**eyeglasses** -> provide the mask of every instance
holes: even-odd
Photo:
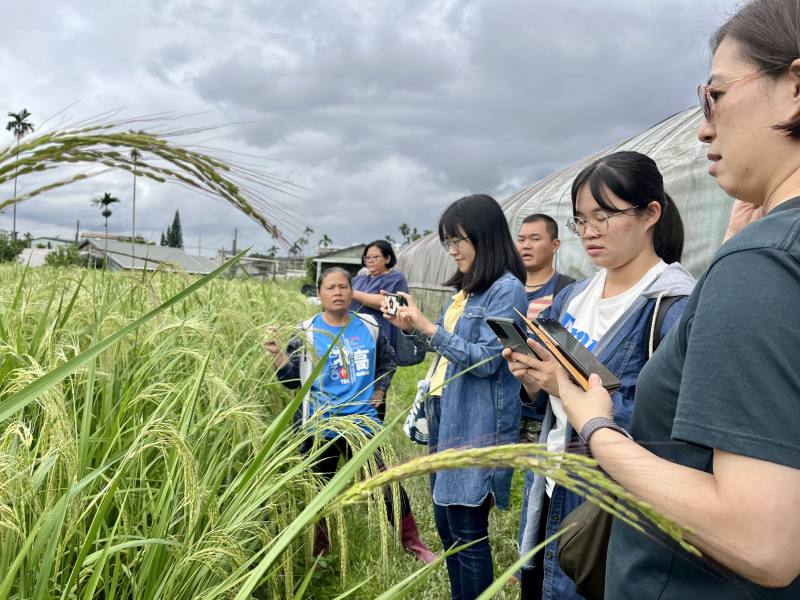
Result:
[[[449,240],[444,240],[441,242],[444,249],[448,252],[452,250],[457,250],[459,243],[463,241],[468,241],[468,237],[462,237]]]
[[[622,214],[627,214],[632,215],[627,211],[635,209],[626,209],[609,214],[603,211],[596,211],[590,214],[587,220],[580,217],[573,217],[567,220],[566,226],[576,235],[581,237],[584,233],[588,223],[596,233],[601,234],[608,232],[608,220]]]
[[[376,261],[385,257],[382,255],[376,255],[372,256],[366,255],[368,256],[364,256],[364,261],[367,262],[371,262]]]
[[[710,122],[713,115],[713,107],[717,100],[716,93],[719,88],[731,85],[738,82],[748,81],[760,77],[764,74],[762,70],[757,72],[742,76],[718,83],[700,84],[697,91],[701,107],[706,121]]]

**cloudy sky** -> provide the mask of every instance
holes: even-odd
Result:
[[[627,137],[696,102],[695,89],[708,67],[707,38],[735,5],[731,0],[342,0],[138,0],[4,3],[0,63],[5,85],[0,89],[0,111],[30,110],[34,125],[54,116],[50,123],[74,122],[119,108],[126,118],[170,111],[187,117],[180,122],[187,127],[224,125],[196,140],[300,186],[290,194],[273,193],[271,199],[295,217],[276,224],[292,239],[299,237],[305,224],[313,228],[312,244],[326,233],[338,246],[397,234],[400,222],[433,230],[444,206],[466,193],[487,192],[500,198],[584,156]],[[137,232],[156,241],[179,208],[187,247],[207,254],[230,243],[236,227],[240,244],[264,250],[274,243],[260,227],[231,207],[177,186],[140,182],[137,194]],[[102,230],[102,218],[88,200],[107,191],[123,199],[108,222],[111,232],[130,232],[131,175],[113,172],[18,205],[18,231],[38,235],[73,235],[79,218],[82,230]],[[11,229],[11,209],[0,215],[0,229]],[[0,189],[3,199],[14,195],[8,183]],[[2,130],[1,145],[14,143],[10,134]]]

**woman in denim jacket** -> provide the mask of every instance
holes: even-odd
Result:
[[[431,395],[428,401],[429,449],[431,453],[452,448],[484,447],[517,442],[520,418],[519,383],[505,366],[499,341],[485,321],[489,315],[518,319],[515,310],[525,313],[527,304],[524,289],[525,271],[510,234],[505,217],[496,201],[487,195],[475,195],[459,199],[443,213],[438,227],[439,238],[459,269],[446,283],[457,290],[435,324],[426,318],[407,294],[408,306],[399,308],[395,317],[385,314],[390,321],[406,332],[413,331],[417,341],[428,346],[438,353],[438,365],[431,380]],[[430,477],[436,526],[445,549],[480,540],[447,560],[452,599],[469,600],[478,596],[493,581],[493,567],[488,535],[488,518],[490,507],[507,508],[513,470],[509,468],[471,468],[437,473]]]
[[[651,158],[636,152],[618,152],[599,159],[584,169],[576,178],[572,187],[573,218],[568,221],[569,228],[579,236],[593,263],[602,269],[593,277],[573,284],[561,291],[541,317],[557,319],[593,352],[621,381],[621,387],[613,395],[615,421],[622,427],[629,426],[638,375],[649,355],[647,344],[654,313],[664,297],[681,297],[668,308],[661,330],[652,337],[658,341],[677,320],[695,283],[693,278],[679,263],[683,242],[683,226],[675,204],[663,189],[663,178]],[[506,351],[511,369],[522,381],[527,393],[532,396],[543,390],[550,395],[540,440],[553,452],[564,451],[577,441],[577,434],[572,430],[560,404],[554,359],[540,345],[528,341],[541,360]],[[581,504],[583,498],[532,473],[527,473],[520,531],[520,550],[524,554],[558,530],[564,517]],[[558,540],[550,543],[522,572],[522,597],[567,600],[581,598],[573,583],[559,567],[557,557]]]

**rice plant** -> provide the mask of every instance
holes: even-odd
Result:
[[[297,228],[300,224],[300,217],[270,197],[272,192],[290,193],[297,190],[297,186],[260,168],[232,162],[217,156],[220,152],[175,142],[179,138],[209,132],[214,128],[169,129],[176,117],[165,115],[136,119],[114,119],[112,114],[59,128],[44,129],[13,145],[0,149],[0,185],[18,177],[33,176],[27,192],[0,201],[0,210],[61,187],[82,181],[110,170],[124,170],[158,183],[172,182],[204,195],[227,202],[261,225],[272,237],[288,248],[289,242],[276,224]],[[53,170],[58,170],[58,178],[47,180]],[[72,169],[64,173],[66,167],[81,167],[82,171]]]
[[[15,398],[80,355],[173,297],[195,278],[161,272],[146,276],[43,268],[35,271],[16,266],[0,268],[0,415],[0,597],[196,597],[220,582],[264,548],[286,528],[317,488],[308,466],[315,456],[302,457],[298,449],[304,438],[289,427],[277,432],[255,473],[246,469],[263,448],[266,433],[288,399],[275,381],[261,349],[261,332],[266,324],[293,322],[308,312],[302,296],[284,286],[215,279],[122,337],[87,363],[21,405]],[[265,595],[292,596],[295,572],[305,571],[298,538],[258,585]]]
[[[202,278],[171,272],[140,274],[0,266],[0,598],[324,598],[343,593],[352,597],[400,597],[420,588],[431,598],[432,577],[444,578],[442,565],[418,570],[410,558],[401,566],[395,537],[384,516],[379,487],[433,469],[482,464],[515,464],[554,474],[628,519],[632,513],[657,520],[678,540],[684,533],[628,498],[623,505],[609,503],[607,492],[620,493],[583,459],[547,455],[535,447],[499,448],[411,460],[372,478],[371,454],[380,445],[387,463],[395,463],[396,423],[369,440],[355,424],[344,418],[324,424],[342,431],[359,451],[322,490],[310,467],[325,444],[315,434],[316,422],[305,432],[292,427],[292,416],[306,390],[291,394],[278,384],[262,346],[265,327],[277,324],[288,337],[291,325],[310,314],[305,299],[286,284],[220,278],[224,268]],[[319,565],[310,552],[314,524],[328,518],[338,553],[336,594],[320,592]],[[505,536],[513,547],[515,518],[511,516]],[[316,441],[308,453],[299,451],[308,438]],[[400,376],[392,388],[408,387]]]

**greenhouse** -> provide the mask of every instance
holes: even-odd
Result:
[[[707,147],[698,140],[697,131],[703,115],[698,108],[691,108],[670,117],[628,140],[585,158],[535,183],[500,201],[514,235],[526,215],[539,212],[552,216],[560,226],[561,248],[556,256],[556,269],[575,277],[584,277],[592,273],[593,268],[577,237],[573,236],[563,225],[571,215],[571,185],[574,178],[586,165],[602,155],[621,150],[634,150],[647,154],[655,160],[664,176],[666,189],[678,206],[684,223],[686,239],[682,263],[697,277],[702,273],[720,243],[726,227],[732,199],[726,195],[708,173]],[[441,284],[453,271],[453,263],[442,248],[435,233],[422,238],[398,253],[399,267],[406,277],[413,294],[426,313],[437,313],[449,291]]]

